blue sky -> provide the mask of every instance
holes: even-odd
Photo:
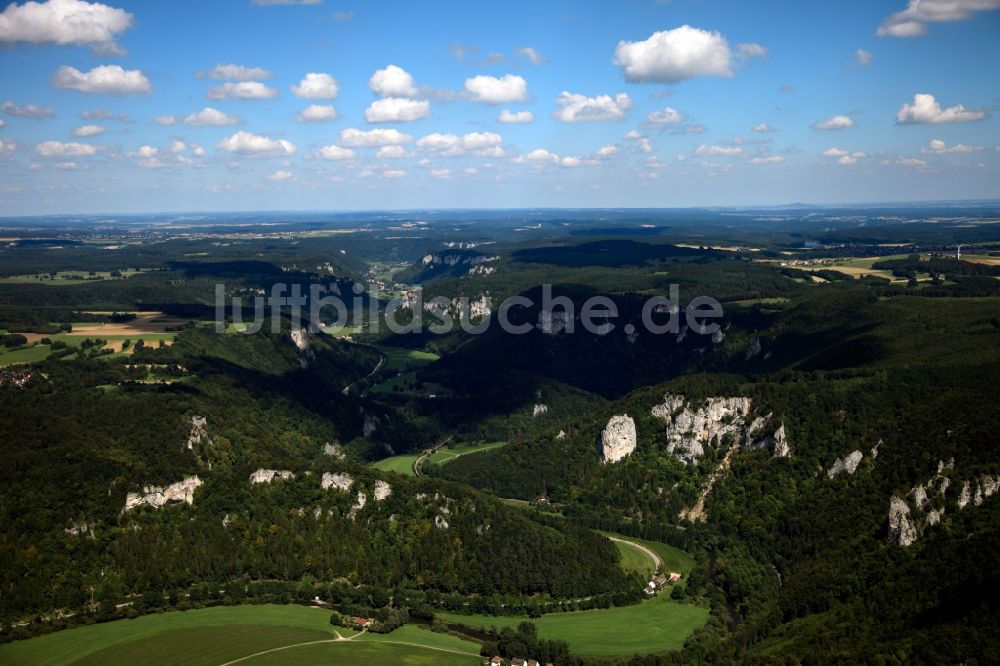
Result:
[[[10,3],[0,16],[0,202],[6,214],[101,212],[559,206],[695,206],[987,198],[1000,197],[1000,0],[899,0],[821,3],[678,0],[667,2],[350,3],[184,2],[50,0],[46,3]]]

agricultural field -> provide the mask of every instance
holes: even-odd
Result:
[[[478,644],[445,634],[440,634],[409,624],[388,635],[361,634],[329,624],[329,611],[301,606],[247,605],[165,613],[71,629],[0,646],[0,663],[42,665],[77,664],[81,665],[186,664],[222,665],[234,662],[252,664],[289,663],[360,664],[478,664]]]
[[[53,350],[49,344],[41,344],[41,340],[48,339],[54,343],[60,341],[68,347],[79,349],[85,340],[105,340],[104,349],[111,349],[115,355],[130,355],[134,349],[135,343],[141,340],[147,345],[171,345],[176,335],[175,329],[187,324],[189,320],[170,317],[159,311],[137,312],[134,320],[122,323],[96,322],[84,322],[74,323],[72,331],[53,334],[23,333],[27,340],[27,345],[20,348],[12,348],[0,347],[0,366],[41,361],[48,357]],[[71,354],[67,359],[73,358],[76,354]]]
[[[709,613],[708,608],[690,605],[671,600],[668,594],[662,594],[636,605],[565,613],[550,613],[534,621],[540,638],[565,640],[574,654],[593,656],[604,656],[662,652],[680,648],[691,633],[707,621]],[[452,623],[480,629],[515,627],[527,618],[523,616],[464,615],[453,613],[437,613],[436,617]]]
[[[46,273],[0,277],[0,284],[32,284],[65,285],[76,284],[87,282],[126,279],[144,271],[130,268],[116,271],[117,275],[112,276],[112,271],[59,271],[54,274]]]

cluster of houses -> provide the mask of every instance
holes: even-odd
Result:
[[[668,585],[672,585],[682,578],[680,573],[673,572],[666,574],[660,572],[656,572],[645,588],[645,593],[649,596],[653,596],[661,589]]]
[[[0,370],[0,384],[4,384],[8,383],[18,388],[23,388],[31,379],[34,374],[30,371],[22,371]]]

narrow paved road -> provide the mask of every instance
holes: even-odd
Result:
[[[343,395],[347,396],[353,386],[359,383],[367,380],[373,376],[383,367],[387,360],[385,355],[380,353],[380,357],[378,362],[374,369],[366,376],[352,382],[343,388],[342,393]]]
[[[453,439],[453,435],[450,435],[423,452],[413,463],[413,469],[415,476],[421,476],[420,467],[424,460],[431,455],[447,444]]]
[[[613,541],[627,544],[639,550],[648,556],[653,562],[655,571],[662,571],[662,560],[656,553],[647,547],[635,542],[624,539],[609,536],[608,538]]]

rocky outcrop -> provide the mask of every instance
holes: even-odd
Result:
[[[321,482],[322,489],[326,490],[332,488],[341,491],[349,491],[353,483],[353,479],[350,475],[343,473],[331,473],[327,472],[322,475]]]
[[[380,480],[375,482],[373,494],[376,501],[383,501],[391,495],[392,491],[390,484]]]
[[[367,495],[363,492],[359,491],[356,496],[356,501],[351,511],[352,516],[362,509],[363,509],[367,502]]]
[[[194,415],[191,418],[191,427],[188,438],[186,442],[186,448],[192,450],[197,445],[208,445],[212,443],[207,433],[207,417]]]
[[[906,502],[893,495],[890,499],[888,522],[889,526],[888,536],[890,542],[903,546],[908,546],[915,542],[918,536],[917,528],[910,518],[910,509]]]
[[[746,430],[748,448],[752,449],[764,449],[772,452],[775,457],[787,457],[791,455],[791,451],[787,437],[784,424],[780,425],[774,432],[754,441],[753,434],[759,430],[771,417],[771,413],[765,417],[757,417]]]
[[[86,535],[92,537],[94,536],[95,524],[84,521],[79,521],[68,528],[64,528],[64,532],[71,535],[76,536]]]
[[[534,404],[532,416],[537,417],[544,414],[548,412],[548,406],[544,404]]]
[[[287,480],[294,478],[294,474],[288,470],[277,470],[260,468],[251,474],[250,479],[251,484],[269,483],[276,478]]]
[[[127,512],[134,508],[145,505],[158,509],[167,504],[184,502],[190,505],[193,504],[194,490],[203,484],[197,475],[186,477],[180,481],[165,487],[151,486],[145,486],[142,493],[128,493],[123,511]]]
[[[560,440],[565,438],[567,436],[565,432],[566,431],[560,430],[555,437],[556,440]]]
[[[744,397],[711,397],[695,407],[688,406],[684,396],[668,394],[664,398],[664,402],[654,406],[651,411],[652,415],[665,421],[668,453],[686,463],[696,463],[704,454],[706,446],[720,443],[729,434],[737,441],[743,441],[746,436],[746,420],[750,413],[751,400]]]
[[[953,459],[947,462],[939,461],[936,474],[925,483],[917,484],[902,498],[894,495],[890,500],[888,541],[896,545],[909,546],[919,538],[926,527],[940,523],[950,505],[948,492],[952,485]],[[954,503],[955,509],[962,510],[970,505],[979,506],[989,497],[1000,492],[1000,476],[982,475],[973,479],[955,480],[955,485],[959,487]]]
[[[436,515],[434,519],[434,524],[436,528],[441,529],[448,529],[449,525],[448,521],[441,515]]]
[[[598,445],[598,452],[603,464],[616,463],[630,454],[636,449],[637,435],[634,420],[626,414],[612,416],[605,429],[601,432]]]
[[[338,459],[343,459],[345,455],[343,448],[338,442],[329,442],[324,445],[323,451],[324,455],[331,456]]]
[[[860,450],[856,450],[841,458],[836,459],[827,471],[827,476],[832,479],[839,474],[846,473],[849,475],[853,475],[863,458],[863,454]]]
[[[308,331],[304,328],[300,328],[295,330],[291,331],[290,336],[293,343],[299,351],[299,355],[298,360],[302,368],[307,368],[311,361],[315,360],[315,353],[311,346]]]
[[[760,354],[762,350],[761,340],[757,335],[751,337],[746,346],[746,361]]]

